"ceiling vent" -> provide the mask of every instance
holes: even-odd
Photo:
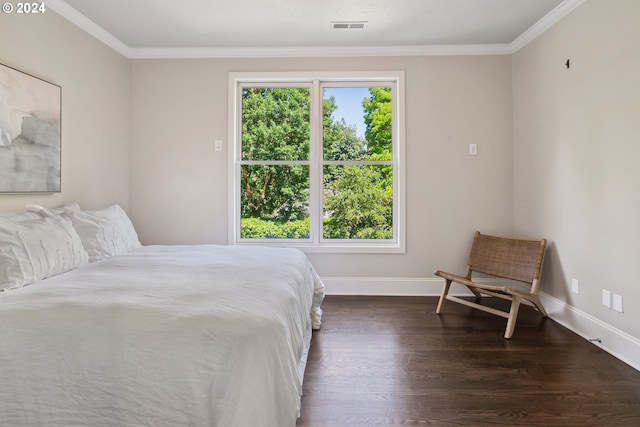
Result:
[[[368,22],[366,21],[335,21],[331,22],[331,28],[334,29],[365,29],[367,26]]]

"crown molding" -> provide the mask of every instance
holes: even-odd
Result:
[[[509,44],[510,52],[515,53],[538,37],[582,4],[588,0],[565,0],[538,21]]]
[[[81,13],[62,0],[43,0],[44,4],[49,8],[53,10],[61,16],[117,52],[129,59],[132,49],[118,39]]]
[[[308,47],[250,47],[228,48],[140,48],[130,49],[129,58],[143,59],[160,58],[166,59],[189,58],[276,58],[305,57],[371,57],[394,56],[437,56],[460,55],[506,55],[511,53],[509,45],[495,44],[497,45],[445,45],[423,46],[330,46]]]
[[[307,47],[239,47],[233,48],[223,47],[181,48],[131,48],[62,0],[43,0],[47,6],[78,27],[127,58],[134,59],[194,59],[217,58],[276,58],[309,57],[370,57],[401,56],[463,56],[486,55],[506,55],[513,54],[543,33],[587,0],[565,0],[517,38],[509,44],[442,45],[394,46],[329,46]]]

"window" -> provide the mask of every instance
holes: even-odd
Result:
[[[404,252],[404,156],[402,116],[403,112],[403,73],[381,73],[229,73],[230,153],[229,243],[234,244],[271,244],[300,247],[307,251],[330,252]]]

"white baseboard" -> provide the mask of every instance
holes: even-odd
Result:
[[[640,371],[640,339],[630,335],[550,295],[540,292],[540,298],[551,319],[587,340],[599,339],[601,341],[590,341],[627,364]],[[367,295],[390,296],[440,296],[443,284],[443,279],[435,278],[404,278],[382,277],[324,277],[323,281],[325,286],[325,295]],[[456,287],[451,294],[456,295],[473,295],[462,287]]]
[[[325,294],[330,295],[362,295],[407,296],[439,296],[442,289],[443,281],[436,278],[396,278],[374,277],[323,277],[322,280],[325,286]]]
[[[639,339],[604,322],[599,319],[564,302],[550,295],[544,293],[540,293],[540,298],[550,317],[555,321],[583,338],[588,340],[627,364],[640,371],[640,339]],[[591,341],[599,339],[601,341]]]

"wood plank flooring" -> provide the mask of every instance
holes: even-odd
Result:
[[[640,373],[599,348],[528,307],[521,307],[513,339],[503,339],[505,319],[448,301],[441,316],[435,315],[436,297],[392,297],[328,296],[323,304],[323,324],[321,330],[315,331],[306,369],[299,427],[352,426],[595,426],[640,426]],[[491,304],[502,307],[504,302],[494,298]]]

